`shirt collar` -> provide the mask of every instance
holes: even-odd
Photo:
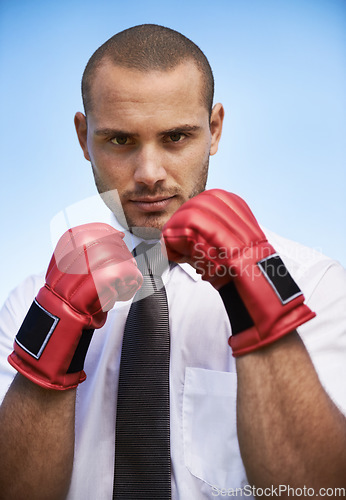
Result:
[[[144,240],[130,232],[129,229],[122,226],[112,212],[111,217],[111,225],[116,229],[120,231],[124,232],[125,236],[124,237],[124,241],[127,246],[132,253],[133,249],[143,241],[145,241],[148,243],[154,243],[158,240],[152,241]],[[200,275],[196,271],[190,264],[186,263],[179,263],[175,265],[177,265],[191,278],[195,281],[197,281],[201,279]]]

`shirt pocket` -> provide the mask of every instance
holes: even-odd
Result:
[[[184,457],[186,467],[195,476],[211,486],[220,490],[227,489],[242,488],[247,482],[246,475],[240,453],[237,436],[236,419],[236,408],[237,378],[236,373],[231,373],[188,367],[185,372],[185,381],[183,401],[183,423]]]

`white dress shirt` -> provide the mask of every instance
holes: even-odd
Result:
[[[171,342],[170,375],[171,450],[172,460],[172,500],[211,499],[221,497],[225,491],[232,492],[248,484],[238,445],[236,426],[236,402],[237,378],[234,359],[227,342],[231,333],[229,321],[218,292],[187,264],[183,264],[166,271],[163,276],[169,305]],[[86,381],[79,386],[77,391],[75,461],[68,500],[111,500],[113,487],[116,405],[119,368],[123,331],[131,301],[117,303],[109,313],[105,326],[95,331],[85,362]],[[285,262],[295,280],[303,291],[308,305],[318,316],[298,329],[313,361],[322,383],[339,408],[346,414],[346,271],[337,263],[319,253],[266,231],[269,240]],[[30,277],[9,296],[0,314],[0,401],[5,394],[16,372],[7,362],[7,357],[12,350],[13,340],[33,299],[44,282],[44,274]],[[86,214],[76,218],[69,215],[67,224],[72,226],[89,221],[104,221],[124,231],[107,209],[102,216],[94,209],[92,218]],[[126,231],[125,241],[131,251],[140,240]],[[66,229],[58,222],[55,234],[61,234]]]

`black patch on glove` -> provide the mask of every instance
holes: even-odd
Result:
[[[257,263],[257,264],[270,284],[282,303],[282,304],[286,304],[303,293],[291,276],[282,260],[278,254],[274,254],[262,260]]]
[[[30,308],[17,334],[15,340],[18,345],[29,354],[38,360],[43,352],[47,344],[59,321],[59,318],[53,315],[39,304],[35,299]]]

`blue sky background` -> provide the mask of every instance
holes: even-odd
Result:
[[[74,112],[82,109],[80,94],[80,79],[87,60],[95,49],[113,34],[130,26],[149,22],[165,25],[182,32],[200,46],[211,62],[216,80],[216,100],[224,104],[226,111],[224,133],[219,152],[211,161],[209,187],[221,187],[244,197],[261,223],[282,235],[318,249],[346,265],[346,195],[346,0],[201,0],[165,2],[159,1],[62,0],[55,2],[27,0],[0,0],[0,151],[1,157],[0,216],[0,303],[4,300],[10,290],[27,275],[46,268],[53,250],[50,238],[50,222],[57,213],[72,204],[95,194],[90,167],[81,154],[73,126]]]

